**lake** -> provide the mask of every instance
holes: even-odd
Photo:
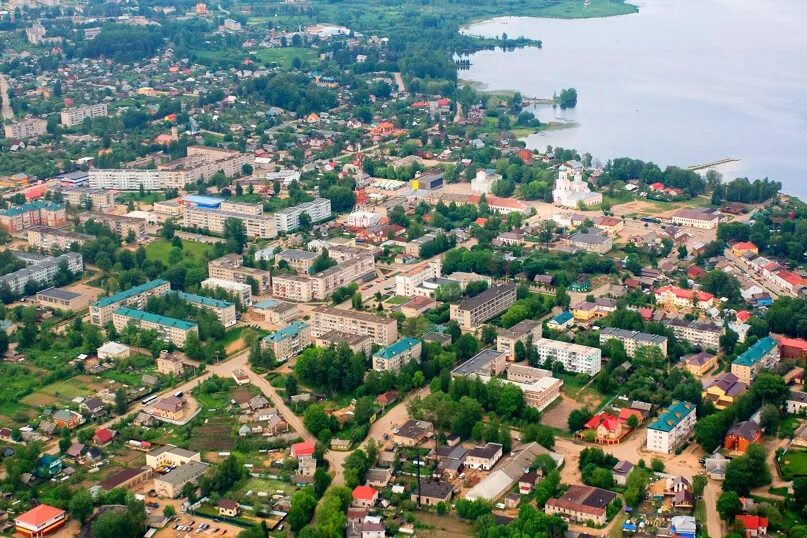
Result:
[[[543,40],[543,48],[484,51],[471,55],[471,69],[459,72],[462,79],[477,83],[487,90],[516,90],[529,97],[548,98],[566,86],[578,89],[578,106],[564,111],[543,105],[532,109],[540,121],[572,122],[574,127],[541,132],[527,137],[528,147],[542,149],[549,145],[578,149],[602,161],[623,156],[651,160],[661,165],[690,166],[734,157],[742,160],[716,168],[728,179],[743,175],[753,179],[766,176],[782,182],[784,192],[807,197],[807,30],[807,0],[639,0],[639,13],[617,17],[573,20],[519,17],[498,18],[474,24],[464,30],[473,35],[527,37]]]

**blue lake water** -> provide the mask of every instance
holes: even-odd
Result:
[[[627,156],[669,165],[689,166],[732,157],[742,160],[716,168],[729,180],[737,176],[768,177],[782,182],[784,191],[807,198],[807,30],[807,0],[640,0],[638,14],[605,18],[567,20],[523,17],[494,19],[474,24],[465,30],[471,34],[489,36],[524,36],[543,40],[543,47],[506,51],[484,51],[471,55],[471,69],[459,73],[462,79],[476,82],[491,90],[516,90],[529,97],[550,97],[564,87],[576,87],[579,97],[576,109],[560,110],[545,105],[533,109],[541,121],[573,122],[576,127],[534,134],[527,138],[528,147],[560,146],[590,153],[602,162],[614,157]]]

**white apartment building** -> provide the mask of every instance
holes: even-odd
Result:
[[[222,279],[249,285],[250,279],[254,280],[257,285],[258,293],[263,293],[271,289],[271,274],[267,271],[243,265],[243,257],[237,254],[229,254],[208,262],[208,269],[209,277]]]
[[[112,321],[112,317],[115,310],[123,306],[139,309],[143,309],[149,297],[162,294],[170,291],[170,284],[167,280],[157,279],[128,289],[111,296],[101,298],[90,306],[90,321],[93,325],[101,327],[107,323]]]
[[[501,329],[497,335],[496,346],[497,351],[505,352],[508,356],[508,360],[513,361],[516,359],[515,354],[515,347],[517,342],[525,344],[531,335],[534,342],[542,337],[542,326],[540,322],[528,319],[520,322],[508,329]]]
[[[209,297],[177,291],[179,298],[192,304],[197,307],[209,310],[216,314],[217,318],[222,324],[226,328],[235,324],[237,320],[236,308],[234,303]]]
[[[681,339],[705,349],[711,349],[718,350],[720,345],[719,340],[725,330],[724,327],[710,322],[692,321],[686,321],[682,319],[675,319],[661,322],[666,326],[671,329],[677,338]]]
[[[661,351],[663,356],[667,357],[667,338],[659,335],[652,334],[609,327],[601,329],[599,339],[600,345],[604,344],[610,340],[614,339],[622,342],[626,352],[629,357],[633,357],[639,348],[649,346],[655,346]]]
[[[185,207],[183,214],[183,226],[189,228],[206,229],[214,233],[223,234],[226,221],[231,218],[239,220],[243,223],[248,238],[255,239],[271,239],[277,236],[276,222],[273,215],[253,214],[224,210],[225,203],[222,203],[220,210],[189,207]]]
[[[679,401],[673,403],[670,408],[661,413],[656,420],[647,427],[647,449],[654,452],[672,454],[677,446],[688,437],[696,422],[696,406],[689,402]]]
[[[189,334],[198,330],[198,324],[138,310],[121,307],[113,311],[112,322],[117,331],[122,331],[129,325],[133,325],[142,330],[155,330],[163,338],[171,342],[178,347],[182,348]]]
[[[422,285],[424,281],[441,277],[441,263],[439,259],[431,262],[421,263],[416,265],[404,273],[395,276],[396,295],[404,297],[411,297],[416,295],[420,295],[416,290]]]
[[[534,346],[538,353],[542,364],[548,360],[561,363],[566,371],[578,373],[584,373],[592,376],[597,374],[601,369],[601,349],[590,347],[572,343],[568,343],[549,339],[542,338],[534,342]]]
[[[274,275],[272,279],[272,295],[275,297],[298,302],[310,302],[313,298],[313,289],[310,277],[302,275],[284,274]]]
[[[319,255],[318,253],[305,250],[295,249],[286,249],[274,255],[275,259],[278,264],[283,261],[291,268],[300,273],[308,273],[314,262]]]
[[[393,344],[375,353],[372,358],[372,367],[375,371],[384,372],[398,373],[404,365],[414,360],[419,362],[421,353],[422,345],[419,339],[406,337],[399,340]]]
[[[70,205],[76,207],[84,207],[89,200],[92,209],[103,210],[115,206],[115,192],[107,189],[77,188],[69,188],[61,191],[64,196],[66,202]]]
[[[4,125],[4,132],[5,138],[18,139],[22,139],[33,138],[47,134],[47,120],[36,118],[31,118],[18,122]]]
[[[235,295],[240,301],[242,305],[247,306],[252,305],[252,289],[250,285],[219,278],[212,277],[205,280],[201,283],[201,287],[205,289],[220,289]]]
[[[340,262],[336,265],[313,275],[275,275],[272,280],[272,290],[275,297],[296,301],[324,300],[328,298],[335,289],[349,284],[374,271],[375,267],[375,261],[372,253],[360,250],[360,254]]]
[[[284,209],[275,213],[275,219],[276,227],[278,232],[289,232],[299,228],[299,223],[300,215],[304,213],[308,214],[312,223],[316,223],[322,221],[331,217],[331,205],[330,200],[322,198],[317,198],[315,200]]]
[[[169,188],[180,188],[185,185],[179,181],[171,174],[165,174],[157,170],[119,169],[91,169],[89,173],[89,184],[91,188],[100,189],[129,190],[137,190],[142,186],[144,190],[163,190]]]
[[[6,285],[13,294],[24,294],[25,286],[30,282],[35,282],[41,285],[51,284],[54,278],[59,271],[59,266],[62,262],[66,263],[69,270],[75,274],[84,271],[83,260],[81,253],[69,252],[57,257],[45,256],[27,252],[14,251],[13,255],[29,265],[11,273],[0,276],[0,286]]]
[[[82,123],[85,118],[105,117],[108,116],[108,105],[105,103],[98,103],[96,104],[79,106],[63,109],[60,114],[61,124],[67,127],[71,127]]]
[[[398,338],[397,320],[368,313],[323,306],[315,309],[312,313],[313,337],[319,337],[331,331],[337,331],[357,335],[366,335],[372,337],[373,343],[383,346],[388,346],[394,343]]]
[[[27,241],[30,247],[47,251],[57,248],[68,251],[73,243],[81,245],[87,241],[94,238],[89,235],[56,228],[40,226],[26,230],[27,237]]]

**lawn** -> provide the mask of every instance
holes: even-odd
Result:
[[[577,400],[583,388],[591,378],[586,377],[571,373],[565,373],[565,372],[556,376],[563,380],[563,391],[570,397]]]
[[[290,67],[294,58],[299,58],[300,61],[308,61],[316,59],[316,52],[313,48],[291,47],[284,48],[262,48],[250,53],[259,59],[258,60],[264,64],[272,63],[276,63],[284,67]]]
[[[386,303],[392,305],[400,305],[408,301],[410,299],[409,298],[398,296],[397,295],[387,299]]]
[[[173,246],[171,241],[163,239],[158,240],[145,246],[147,259],[162,261],[164,264],[169,265],[169,255]],[[208,244],[187,240],[182,240],[182,248],[184,258],[189,256],[198,261],[203,261],[206,255],[212,251],[212,246]]]
[[[288,483],[283,482],[279,480],[267,478],[249,478],[239,490],[240,495],[244,495],[251,490],[256,495],[260,492],[266,492],[270,497],[278,491],[282,491],[287,495],[291,495],[296,489],[295,487]]]
[[[791,480],[797,477],[807,477],[807,451],[789,451],[781,457],[779,464],[783,480]]]
[[[139,202],[143,204],[151,205],[164,199],[164,194],[157,192],[147,192],[141,197],[139,192],[125,192],[116,196],[116,201],[120,203],[127,203],[131,201],[136,203]]]

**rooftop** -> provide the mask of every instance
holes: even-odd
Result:
[[[96,307],[105,307],[120,302],[168,283],[168,281],[161,279],[157,279],[107,297],[99,299],[94,305]]]
[[[180,291],[177,292],[179,298],[189,302],[217,308],[228,308],[234,304],[226,301],[199,295],[187,293]]]
[[[515,292],[516,284],[512,282],[509,282],[501,285],[492,287],[473,297],[466,299],[459,304],[459,308],[462,310],[472,310],[489,302],[497,298],[502,295]]]
[[[404,337],[387,347],[378,351],[374,356],[380,358],[389,360],[411,349],[420,344],[420,340],[408,337]]]
[[[660,414],[656,421],[649,425],[648,429],[658,430],[668,432],[672,430],[692,412],[694,411],[695,405],[689,402],[679,401],[674,403],[666,411]]]
[[[733,364],[750,367],[757,363],[770,353],[777,345],[777,341],[773,338],[769,336],[760,340],[750,348],[737,357],[734,361]]]
[[[128,317],[134,319],[158,324],[164,326],[176,328],[183,330],[190,330],[199,326],[195,323],[146,312],[123,307],[122,307],[115,310],[116,314]]]
[[[298,336],[305,328],[309,327],[309,325],[303,322],[296,321],[283,328],[272,333],[263,338],[264,340],[270,342],[278,342]]]

